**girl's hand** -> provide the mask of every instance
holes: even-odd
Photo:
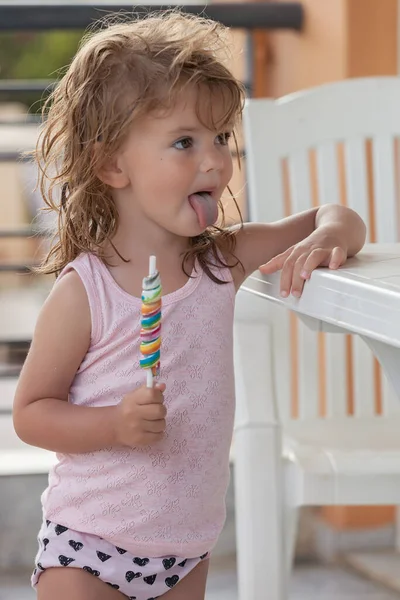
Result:
[[[287,297],[291,292],[293,296],[300,298],[305,281],[309,279],[313,270],[321,266],[337,269],[346,262],[348,250],[337,230],[328,226],[321,226],[316,229],[303,241],[289,248],[258,268],[264,274],[270,274],[281,269],[280,292],[282,297]]]
[[[114,422],[115,436],[116,444],[131,447],[151,445],[159,441],[163,438],[166,426],[165,416],[167,412],[164,403],[163,393],[166,387],[165,384],[157,384],[152,388],[148,388],[143,386],[125,395],[120,403],[116,407],[116,417]]]

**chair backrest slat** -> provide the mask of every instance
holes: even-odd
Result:
[[[347,373],[345,360],[346,352],[346,342],[345,337],[327,333],[324,340],[325,352],[325,362],[321,367],[325,369],[324,388],[319,387],[325,398],[320,400],[322,413],[328,417],[343,417],[347,411],[347,392],[346,377]],[[340,203],[338,159],[338,144],[325,142],[318,145],[316,149],[316,158],[318,185],[318,195],[319,205]]]
[[[373,139],[373,173],[374,195],[374,202],[376,226],[376,242],[382,242],[393,243],[398,241],[396,192],[394,162],[394,141],[392,136],[384,135],[376,135]]]
[[[288,164],[291,212],[300,212],[310,208],[311,188],[309,166],[309,157],[307,151],[301,151],[299,152],[294,152],[288,156]]]
[[[346,370],[346,337],[333,334],[326,334],[325,339],[325,364],[321,367],[325,369],[325,413],[327,417],[335,417],[347,415],[348,396]]]
[[[310,330],[305,324],[299,321],[297,325],[298,329],[297,337],[298,385],[298,417],[301,419],[313,419],[318,418],[320,410],[320,399],[318,381],[319,360],[318,349],[318,336],[315,331]],[[304,348],[307,348],[307,352],[304,352]]]
[[[367,155],[366,140],[361,137],[344,140],[344,154],[346,187],[347,205],[360,214],[367,226],[368,241],[370,241],[371,223],[369,205],[369,197],[367,165]],[[353,411],[355,416],[361,417],[372,416],[375,411],[375,393],[374,360],[372,353],[362,340],[356,337],[351,338],[351,353],[352,381],[354,402]]]
[[[371,227],[369,210],[368,205],[368,181],[366,163],[366,153],[365,140],[361,137],[357,138],[352,138],[344,141],[344,153],[347,205],[358,213],[363,219],[367,226],[368,233]]]
[[[340,202],[339,189],[339,184],[337,160],[337,148],[335,143],[325,143],[317,146],[316,152],[317,156],[318,191],[319,204],[334,204]]]
[[[375,415],[376,393],[375,384],[374,359],[373,354],[362,340],[358,338],[352,338],[352,356],[354,399],[354,415],[357,417],[365,417]]]
[[[400,403],[398,398],[395,393],[393,388],[388,381],[386,377],[382,381],[383,412],[385,414],[400,414]]]
[[[285,217],[284,208],[284,191],[281,168],[282,170],[281,160],[271,145],[266,145],[265,150],[265,161],[264,168],[260,174],[259,164],[252,160],[246,162],[246,169],[249,180],[257,180],[257,194],[248,194],[248,200],[249,216],[251,221],[264,222],[276,221]],[[243,122],[246,129],[247,142],[250,147],[259,148],[263,146],[263,132],[269,128],[268,117],[269,113],[268,108],[274,109],[274,101],[270,100],[266,100],[262,103],[257,103],[252,106],[252,121],[262,121],[264,125],[259,131],[247,121]]]
[[[272,358],[273,362],[274,386],[275,396],[280,417],[284,422],[291,419],[293,406],[292,400],[293,390],[297,382],[296,376],[297,372],[296,364],[294,366],[292,360],[291,337],[291,315],[283,308],[279,306],[271,305],[270,317],[273,324],[271,339],[273,344]]]
[[[297,333],[291,343],[296,344],[296,365],[292,365],[296,370],[296,382],[297,386],[296,397],[292,402],[292,408],[300,419],[317,418],[319,409],[319,398],[318,387],[311,384],[316,381],[318,370],[318,341],[316,333],[310,330],[300,321],[292,322],[292,339],[294,327]],[[289,181],[290,209],[292,213],[304,211],[311,207],[310,202],[312,192],[309,154],[307,150],[292,152],[287,158]],[[303,347],[307,347],[307,353],[302,352]]]

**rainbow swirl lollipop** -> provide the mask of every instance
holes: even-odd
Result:
[[[141,312],[142,316],[140,337],[141,341],[140,346],[140,350],[142,357],[140,360],[140,366],[147,370],[147,387],[153,387],[153,377],[159,375],[160,363],[161,331],[161,308],[162,302],[161,297],[162,291],[160,275],[156,269],[156,256],[150,256],[149,272],[149,276],[143,279],[142,301]]]

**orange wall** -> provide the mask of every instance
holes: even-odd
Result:
[[[268,34],[268,48],[266,54],[263,86],[258,85],[258,89],[264,89],[267,96],[278,97],[302,89],[345,78],[374,75],[393,75],[398,73],[397,56],[398,31],[397,0],[302,0],[305,12],[305,23],[302,32],[272,32]],[[356,529],[370,527],[379,527],[394,520],[394,507],[336,507],[322,507],[321,514],[336,529]]]
[[[387,74],[397,74],[397,0],[302,0],[305,13],[305,21],[303,31],[299,33],[288,31],[269,33],[270,48],[268,55],[268,67],[266,72],[269,94],[277,97],[298,90],[328,82],[350,77]]]
[[[397,0],[348,0],[346,9],[347,15],[347,48],[346,77],[355,77],[375,75],[394,75],[398,73],[398,56],[397,52],[398,40],[398,20],[397,16],[398,4]]]
[[[298,33],[290,31],[274,32],[269,34],[270,48],[267,74],[269,94],[278,97],[295,91],[327,82],[342,79],[345,75],[346,55],[345,0],[302,0],[305,13],[305,21],[303,31]]]

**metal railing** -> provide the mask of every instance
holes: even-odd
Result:
[[[95,4],[83,1],[78,4],[70,3],[66,5],[62,2],[42,5],[22,4],[15,5],[11,2],[0,2],[0,32],[19,31],[43,31],[55,29],[62,30],[86,29],[109,14],[118,14],[120,20],[132,18],[133,14],[141,18],[150,12],[171,9],[172,5],[146,5],[132,8],[132,4],[119,2],[118,4]],[[239,4],[235,3],[202,5],[194,4],[179,6],[182,11],[205,16],[232,28],[239,28],[251,31],[255,29],[291,29],[300,32],[304,19],[304,12],[301,2],[259,2]],[[57,82],[51,80],[0,80],[0,97],[5,94],[18,96],[22,93],[49,93]],[[250,96],[253,83],[244,81],[247,90]]]
[[[143,16],[150,11],[169,9],[172,5],[148,5],[133,7],[131,3],[102,4],[97,6],[92,2],[84,2],[64,4],[55,2],[50,5],[31,4],[19,5],[12,2],[0,4],[0,31],[20,30],[81,29],[87,27],[107,13],[119,13],[122,19],[125,14],[128,19],[133,14]],[[290,29],[301,30],[303,22],[303,9],[301,3],[297,2],[280,3],[276,2],[243,3],[232,3],[227,4],[189,5],[180,6],[181,10],[193,14],[201,14],[233,28],[256,29],[264,28],[269,29]]]

